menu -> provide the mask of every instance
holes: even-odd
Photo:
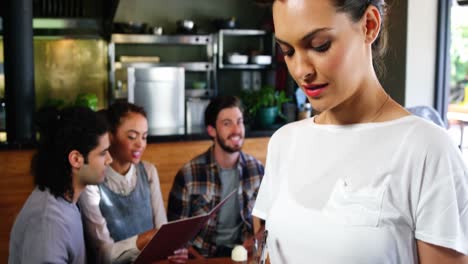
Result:
[[[167,257],[173,255],[174,251],[185,246],[190,240],[194,238],[201,229],[220,209],[237,191],[236,189],[230,193],[208,213],[188,218],[178,220],[167,223],[161,226],[160,228],[153,237],[143,249],[134,262],[136,264],[143,264],[155,262],[161,260],[167,259]]]

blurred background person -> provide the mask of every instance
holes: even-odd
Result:
[[[37,151],[31,162],[31,170],[36,187],[27,200],[16,219],[10,235],[9,263],[68,263],[79,264],[86,263],[86,255],[82,224],[80,212],[76,204],[86,185],[94,185],[103,182],[105,169],[112,160],[108,151],[109,141],[106,122],[90,109],[82,107],[71,107],[57,112],[49,113],[48,118],[41,123],[40,138]]]
[[[212,99],[205,111],[205,123],[208,135],[213,139],[213,145],[205,152],[196,157],[183,166],[176,175],[169,197],[168,210],[168,217],[171,221],[207,213],[233,190],[237,190],[237,195],[226,202],[217,214],[215,219],[211,219],[208,223],[197,235],[191,243],[195,250],[204,257],[229,257],[235,244],[243,244],[250,250],[254,237],[253,219],[251,214],[260,183],[265,169],[259,160],[241,151],[244,141],[245,132],[243,116],[240,100],[233,96],[223,96]]]
[[[105,172],[106,177],[104,183],[97,186],[91,186],[85,190],[80,201],[86,233],[89,242],[90,252],[95,252],[96,256],[90,256],[93,262],[102,263],[130,263],[134,261],[142,249],[151,239],[159,228],[167,222],[166,212],[164,207],[157,170],[154,165],[140,160],[143,154],[147,144],[148,125],[145,111],[142,107],[126,102],[116,102],[107,109],[101,112],[107,119],[110,125],[110,152],[114,160]],[[185,263],[188,257],[188,249],[179,249],[174,252],[174,256],[168,257],[173,263]]]

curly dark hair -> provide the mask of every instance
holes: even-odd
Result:
[[[373,5],[378,9],[382,19],[381,24],[381,28],[379,34],[374,42],[373,41],[372,48],[373,64],[379,74],[383,74],[385,69],[383,61],[383,58],[387,50],[388,31],[387,27],[387,23],[388,7],[385,0],[330,0],[333,4],[338,12],[347,13],[353,21],[356,22],[360,20],[364,14],[368,6]],[[260,0],[264,3],[272,4],[276,1],[285,1],[283,0]]]
[[[240,99],[238,97],[234,96],[220,96],[213,98],[208,105],[206,109],[204,114],[205,120],[205,125],[208,126],[216,127],[216,122],[219,112],[227,108],[238,107],[243,113],[243,110]]]
[[[130,103],[126,101],[117,101],[111,105],[107,109],[99,111],[99,114],[104,115],[107,120],[109,124],[111,133],[114,134],[121,123],[123,117],[126,117],[130,113],[136,113],[140,114],[146,118],[147,118],[147,114],[143,107]]]
[[[61,110],[48,113],[48,118],[44,119],[40,125],[40,138],[38,144],[37,151],[33,157],[31,163],[31,173],[34,177],[35,183],[42,192],[47,188],[55,197],[68,195],[73,196],[74,192],[72,184],[72,171],[71,166],[68,160],[68,156],[71,151],[76,150],[85,157],[85,162],[90,151],[96,147],[99,143],[99,137],[105,134],[108,130],[107,121],[88,108],[84,107],[73,106]]]

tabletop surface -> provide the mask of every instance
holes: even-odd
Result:
[[[229,263],[227,264],[233,263],[230,258],[208,258],[206,259],[201,260],[195,259],[191,259],[187,261],[187,264],[222,264]],[[156,263],[160,264],[168,264],[171,262],[167,261],[163,261],[159,262]]]

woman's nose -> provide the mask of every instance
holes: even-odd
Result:
[[[307,52],[296,52],[295,56],[290,60],[292,60],[289,66],[291,72],[298,83],[308,83],[312,82],[315,78],[316,76],[316,72],[312,59],[308,56]]]
[[[137,138],[136,143],[137,147],[141,147],[145,145],[146,144],[146,140],[140,137],[138,137],[138,140]]]

